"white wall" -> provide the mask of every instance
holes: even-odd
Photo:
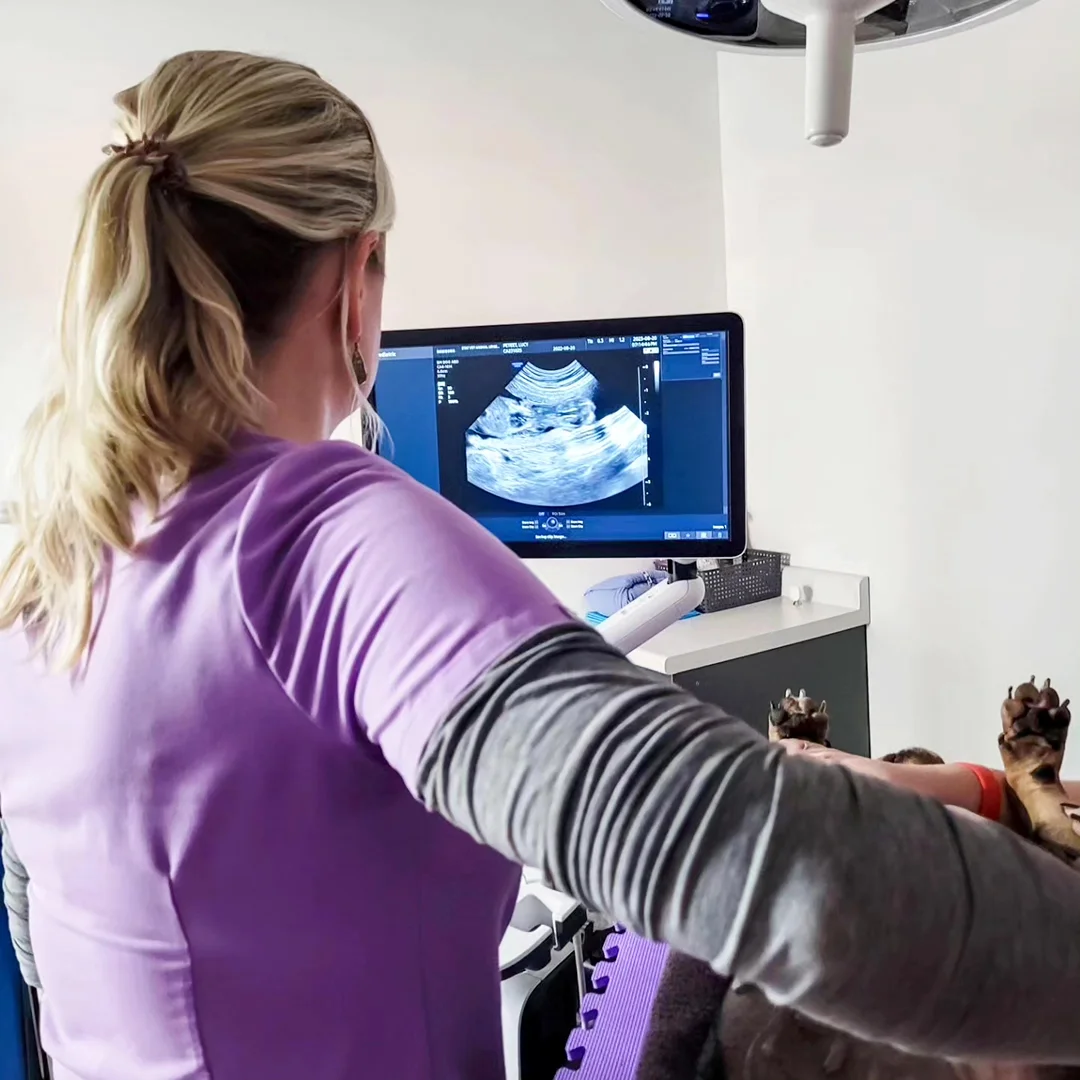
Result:
[[[0,456],[7,457],[36,389],[67,252],[78,191],[110,136],[111,94],[146,75],[162,57],[191,47],[229,47],[280,54],[309,63],[359,101],[372,117],[396,175],[402,212],[390,248],[387,326],[436,325],[715,309],[725,306],[715,65],[711,52],[660,38],[605,11],[596,0],[394,0],[190,0],[181,6],[161,0],[44,1],[6,5],[0,42],[0,278]]]
[[[801,62],[725,55],[719,61],[725,180],[721,192],[713,53],[614,18],[592,1],[304,0],[194,0],[179,11],[163,0],[7,4],[0,49],[0,456],[6,457],[38,384],[79,188],[109,134],[110,96],[168,54],[189,47],[235,47],[281,53],[312,63],[363,103],[374,119],[396,172],[403,210],[391,251],[387,323],[399,325],[656,312],[724,307],[723,218],[726,212],[730,306],[747,316],[751,505],[756,543],[790,549],[801,562],[872,574],[871,684],[875,749],[919,740],[947,753],[992,760],[997,707],[1006,685],[1038,668],[1080,697],[1080,578],[1072,559],[1080,469],[1071,429],[1078,394],[1080,253],[1080,89],[1073,58],[1080,17],[1076,0],[1046,0],[1002,23],[940,42],[859,57],[852,137],[839,150],[816,151],[801,142]]]
[[[851,141],[826,152],[802,144],[802,60],[720,56],[720,98],[730,304],[747,318],[749,490],[757,543],[790,550],[806,564],[870,573],[873,610],[870,647],[872,733],[875,753],[919,741],[948,755],[995,762],[998,708],[1009,683],[1047,673],[1080,700],[1080,568],[1076,560],[1080,522],[1080,451],[1076,437],[1080,379],[1080,86],[1077,76],[1080,6],[1075,0],[1044,0],[1008,19],[940,42],[858,57]]]

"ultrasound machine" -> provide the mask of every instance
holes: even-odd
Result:
[[[387,332],[383,336],[375,405],[387,431],[380,451],[406,472],[452,501],[525,559],[634,557],[668,560],[669,580],[639,597],[598,627],[610,642],[628,652],[698,606],[704,596],[695,560],[739,557],[746,546],[742,322],[733,313]],[[591,1022],[580,1005],[591,983],[591,965],[613,924],[552,887],[538,870],[524,870],[515,913],[500,947],[507,1080],[550,1080],[565,1062],[565,1043],[574,1026]]]

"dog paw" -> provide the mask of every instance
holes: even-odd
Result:
[[[998,741],[1008,787],[1025,812],[1030,825],[1030,838],[1050,852],[1072,864],[1080,857],[1080,810],[1072,806],[1059,779],[1071,717],[1068,700],[1063,701],[1048,679],[1039,687],[1033,678],[1011,690],[1001,708],[1002,732]]]
[[[796,697],[789,688],[779,703],[771,703],[768,716],[769,736],[772,741],[781,741],[785,739],[798,739],[818,745],[827,746],[830,720],[827,710],[827,703],[823,700],[818,702],[808,696],[805,690],[800,690]]]
[[[1063,751],[1071,717],[1068,700],[1062,701],[1048,678],[1039,689],[1033,679],[1014,688],[1010,688],[1001,710],[1004,740],[1017,744],[1017,752],[1021,754],[1031,751],[1034,746],[1032,741],[1020,742],[1030,735],[1043,740],[1055,751]]]

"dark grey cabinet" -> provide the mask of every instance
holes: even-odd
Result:
[[[677,674],[673,680],[705,701],[719,705],[730,714],[739,717],[764,733],[767,728],[767,716],[770,700],[775,701],[789,688],[797,694],[801,688],[816,699],[825,698],[831,719],[830,740],[835,748],[864,756],[870,755],[866,628],[860,627]]]

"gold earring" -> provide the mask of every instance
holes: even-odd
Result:
[[[358,384],[362,387],[367,383],[367,375],[366,364],[360,348],[359,339],[354,344],[351,352],[350,359],[354,374]]]

